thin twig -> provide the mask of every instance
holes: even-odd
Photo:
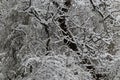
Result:
[[[90,0],[91,5],[92,3],[93,10],[98,12],[102,18],[104,17],[102,13],[97,9],[97,6],[95,6],[92,0]]]
[[[31,6],[32,4],[32,0],[29,0],[29,4],[27,8],[23,9],[23,11],[24,11],[28,10]]]

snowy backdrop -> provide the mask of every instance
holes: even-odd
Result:
[[[0,80],[120,80],[120,0],[0,0]]]

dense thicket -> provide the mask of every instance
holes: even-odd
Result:
[[[0,80],[119,80],[120,74],[119,64],[120,66],[119,57],[119,53],[120,43],[119,45],[120,37],[120,25],[119,21],[120,21],[119,7],[120,1],[118,0],[0,0]]]

